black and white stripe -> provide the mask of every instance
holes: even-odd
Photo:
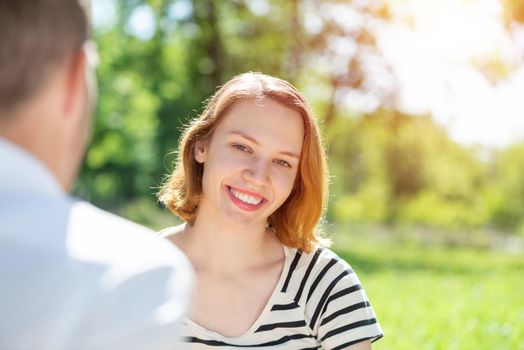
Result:
[[[284,247],[286,259],[281,278],[265,310],[250,330],[240,337],[228,338],[204,329],[190,321],[185,324],[185,342],[187,350],[204,349],[264,348],[276,350],[287,349],[342,349],[365,340],[375,341],[383,336],[382,331],[376,319],[374,312],[357,276],[348,264],[328,249],[320,248],[309,254],[295,249]]]

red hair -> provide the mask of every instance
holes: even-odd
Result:
[[[304,125],[304,137],[298,171],[292,191],[287,199],[268,219],[268,223],[283,244],[309,252],[323,240],[317,231],[317,225],[324,212],[324,204],[327,197],[327,184],[328,174],[325,155],[317,123],[303,95],[289,83],[281,79],[259,73],[244,73],[233,78],[220,88],[208,102],[202,114],[189,125],[184,132],[180,142],[177,162],[174,170],[162,187],[158,194],[159,200],[175,214],[180,217],[190,225],[194,223],[202,190],[203,165],[196,161],[194,155],[197,141],[209,139],[229,107],[239,100],[269,98],[296,111],[301,115]]]

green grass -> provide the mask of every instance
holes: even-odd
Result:
[[[511,254],[467,248],[452,248],[423,246],[415,244],[397,243],[391,239],[383,236],[371,238],[361,235],[339,233],[335,238],[334,250],[351,264],[358,274],[371,301],[386,336],[373,345],[375,350],[428,349],[524,349],[524,255]]]

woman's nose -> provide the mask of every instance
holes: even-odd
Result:
[[[263,184],[267,182],[269,177],[269,168],[268,164],[265,160],[261,159],[255,159],[248,165],[244,171],[244,175],[246,179],[260,184]]]

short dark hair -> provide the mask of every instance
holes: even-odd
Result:
[[[88,1],[76,0],[0,0],[0,114],[12,110],[32,97],[41,87],[54,67],[69,54],[80,48],[89,38]]]

